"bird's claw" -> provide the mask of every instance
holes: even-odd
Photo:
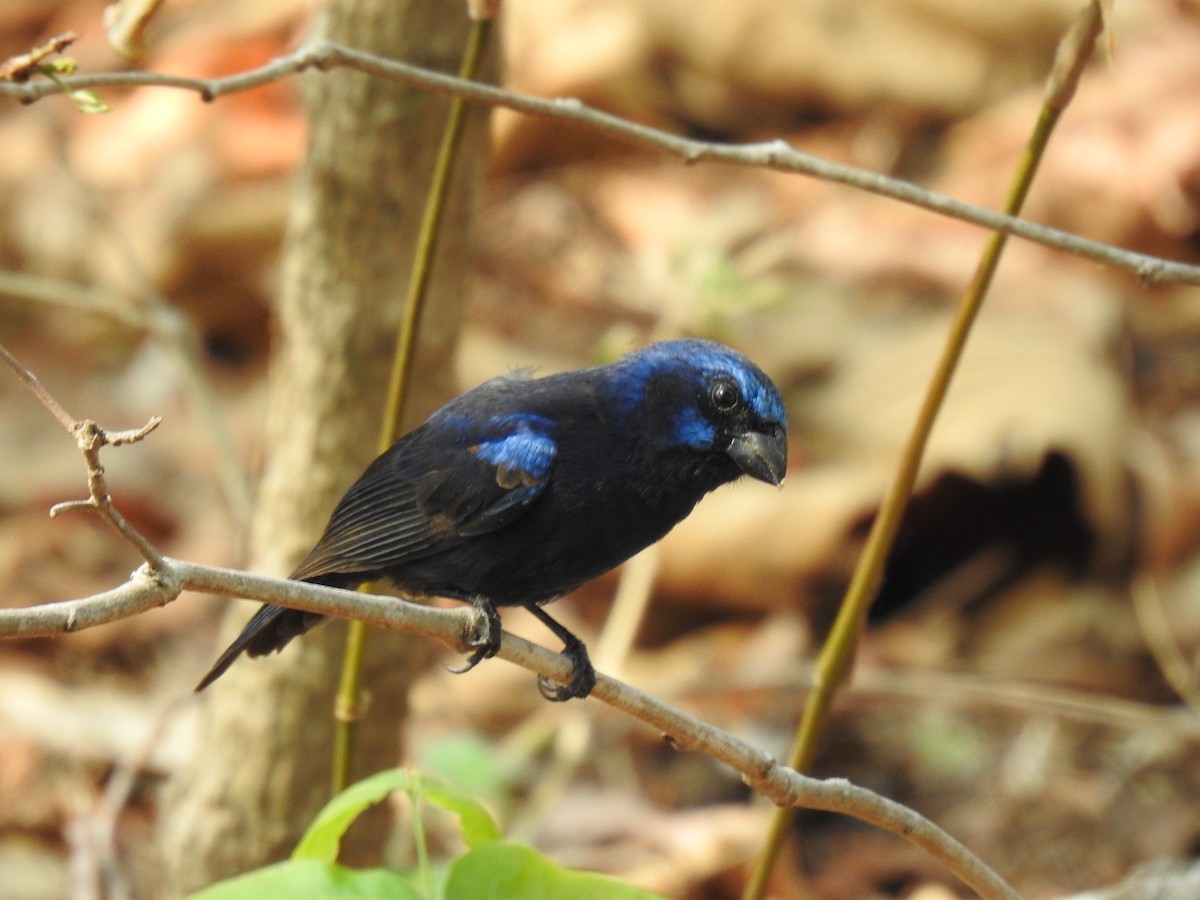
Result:
[[[569,658],[572,664],[572,674],[570,679],[565,685],[559,685],[544,676],[539,676],[538,681],[539,691],[546,700],[553,702],[563,702],[571,699],[588,697],[596,683],[596,674],[584,643],[573,636],[564,645],[562,653]]]
[[[496,655],[500,648],[501,640],[501,621],[499,613],[495,606],[485,598],[476,598],[472,603],[474,614],[473,620],[463,640],[464,644],[473,650],[463,665],[459,666],[446,665],[447,670],[455,674],[462,674],[471,670],[482,661]]]
[[[571,699],[588,697],[596,683],[596,674],[583,641],[563,629],[554,629],[564,641],[563,654],[572,662],[572,673],[568,682],[560,685],[540,675],[538,679],[539,691],[545,699],[554,702],[563,702]],[[449,671],[456,674],[468,672],[485,659],[495,656],[500,647],[502,635],[500,615],[494,604],[485,598],[479,597],[472,601],[474,613],[473,621],[462,642],[473,650],[461,666],[445,665]]]

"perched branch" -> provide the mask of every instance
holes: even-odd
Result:
[[[0,638],[44,638],[62,635],[128,618],[167,604],[177,598],[184,588],[170,572],[144,566],[133,574],[128,582],[111,590],[84,598],[44,604],[30,608],[0,610]]]
[[[92,597],[28,609],[0,609],[0,638],[49,636],[114,621],[169,602],[183,590],[247,598],[331,616],[356,618],[378,627],[404,631],[438,641],[461,652],[468,649],[466,639],[474,622],[471,608],[440,609],[405,600],[269,577],[162,557],[159,566],[143,566],[125,586]],[[661,731],[672,746],[710,756],[735,769],[749,787],[778,804],[844,813],[892,832],[930,853],[983,897],[1013,899],[1019,896],[973,854],[938,827],[910,809],[840,779],[820,780],[798,774],[745,742],[617,680],[600,674],[591,696],[625,712]],[[505,632],[498,656],[546,678],[566,681],[573,667],[567,658]]]
[[[795,149],[782,140],[752,144],[725,144],[685,138],[596,110],[574,99],[545,99],[459,78],[324,41],[309,43],[263,66],[226,77],[204,79],[143,72],[128,72],[73,76],[18,84],[0,82],[0,94],[28,103],[55,94],[89,88],[160,86],[195,91],[206,101],[269,84],[310,69],[348,68],[484,104],[574,122],[603,132],[619,140],[676,155],[689,164],[708,161],[796,173],[850,186],[1131,272],[1147,284],[1170,282],[1200,285],[1200,267],[1138,253],[952,199],[909,182],[821,158]]]

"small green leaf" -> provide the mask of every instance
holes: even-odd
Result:
[[[51,76],[56,75],[71,75],[77,70],[77,64],[76,60],[70,57],[57,57],[59,58],[45,60],[39,63],[38,67],[43,73]]]
[[[384,869],[356,870],[311,859],[287,861],[257,870],[217,883],[189,896],[188,900],[290,900],[297,897],[306,900],[331,900],[338,898],[369,900],[420,900],[420,896],[399,873]]]
[[[356,818],[369,807],[381,801],[394,791],[410,789],[410,772],[402,769],[392,769],[377,773],[347,788],[328,802],[316,816],[292,853],[292,860],[315,859],[330,863],[336,860],[343,835]]]
[[[87,114],[100,114],[109,112],[111,108],[98,93],[89,89],[82,89],[70,92],[70,97],[80,111]]]
[[[445,900],[475,900],[484,896],[492,900],[526,900],[531,897],[540,900],[662,900],[661,896],[602,875],[570,870],[522,845],[506,842],[494,842],[469,851],[452,864],[444,893]]]
[[[443,779],[415,773],[402,769],[393,769],[377,773],[351,786],[329,801],[314,819],[292,854],[292,860],[315,859],[330,863],[336,860],[343,835],[356,818],[369,807],[381,801],[394,791],[411,791],[415,802],[425,799],[459,818],[464,840],[471,848],[499,839],[499,828],[489,812],[464,790]]]
[[[66,57],[39,64],[37,68],[44,75],[64,90],[80,111],[87,114],[97,114],[109,112],[111,108],[96,91],[85,89],[70,90],[59,75],[74,73],[76,65],[74,60]]]
[[[464,842],[472,849],[500,840],[500,830],[493,817],[467,790],[444,779],[428,775],[420,775],[415,785],[420,796],[444,810],[458,817]]]

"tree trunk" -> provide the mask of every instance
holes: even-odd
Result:
[[[306,159],[297,177],[284,253],[278,346],[271,373],[271,401],[267,424],[270,452],[252,523],[248,565],[252,570],[285,575],[317,538],[336,501],[376,452],[392,352],[426,191],[448,104],[446,99],[345,70],[305,75],[302,82],[311,131]],[[183,892],[285,857],[329,793],[334,704],[345,626],[337,623],[318,629],[268,660],[243,660],[203,695],[194,761],[164,789],[161,817],[165,883]],[[485,153],[484,111],[475,110],[465,136],[457,183],[444,225],[419,345],[407,422],[422,418],[453,391],[451,359],[464,292],[468,203]],[[432,0],[327,0],[314,22],[314,35],[429,67],[454,71],[461,59],[469,27],[464,6]],[[410,681],[429,659],[431,648],[400,636],[374,632],[368,641],[367,681],[375,701],[360,726],[357,775],[399,762],[399,735]],[[230,639],[252,610],[238,603],[224,629]],[[372,829],[375,844],[383,841],[383,829]]]

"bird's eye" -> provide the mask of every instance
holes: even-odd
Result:
[[[722,379],[715,382],[710,389],[710,398],[715,409],[724,413],[730,412],[737,408],[741,400],[740,394],[737,387],[731,380]]]

